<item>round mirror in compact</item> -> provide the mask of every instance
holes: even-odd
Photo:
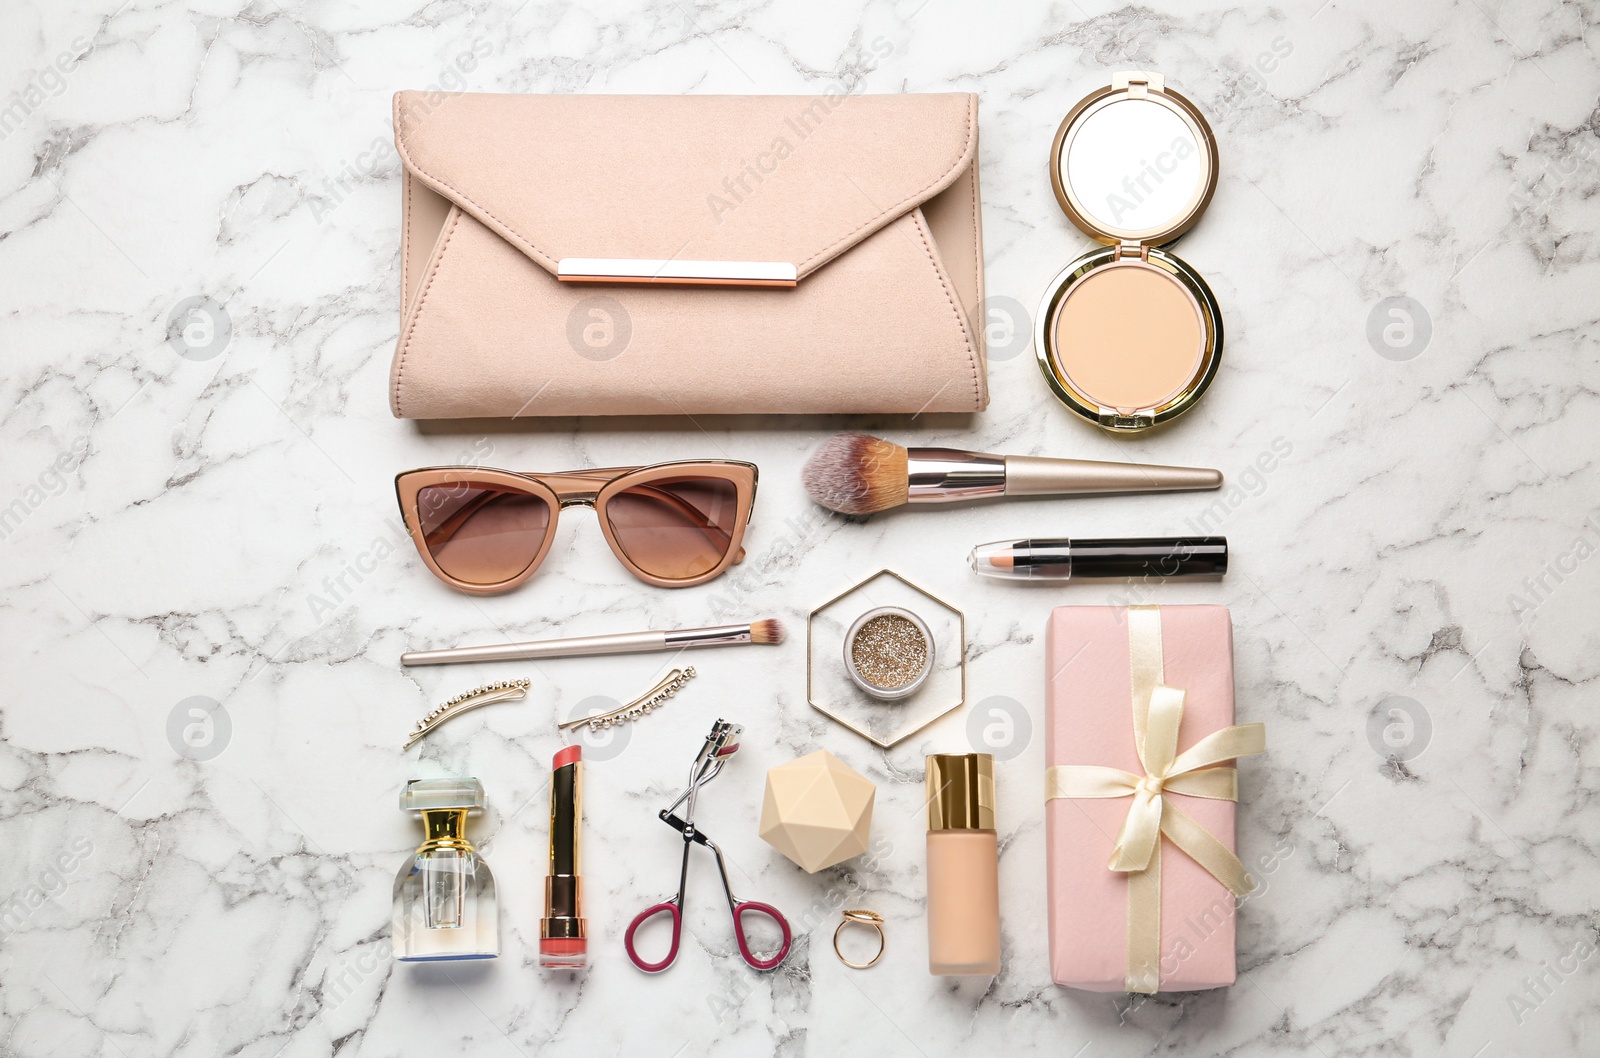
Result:
[[[1035,321],[1035,349],[1043,375],[1055,394],[1077,415],[1111,431],[1137,431],[1171,420],[1190,408],[1210,384],[1220,361],[1223,331],[1220,310],[1208,285],[1187,263],[1163,248],[1192,227],[1211,200],[1218,172],[1215,139],[1205,119],[1186,98],[1166,88],[1161,74],[1120,71],[1107,86],[1082,99],[1063,120],[1052,147],[1050,171],[1056,197],[1072,223],[1103,245],[1071,262],[1049,283]]]

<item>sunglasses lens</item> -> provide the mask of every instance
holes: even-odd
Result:
[[[689,475],[658,479],[635,485],[610,496],[604,507],[614,540],[630,561],[646,573],[665,580],[689,580],[715,568],[729,552],[739,513],[738,488],[734,482],[721,478]]]
[[[545,498],[502,485],[471,481],[425,486],[417,495],[418,515],[427,548],[436,565],[449,576],[468,584],[491,585],[511,580],[526,570],[539,552],[550,526],[551,510]]]

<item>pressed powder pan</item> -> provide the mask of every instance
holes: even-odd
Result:
[[[1105,246],[1077,258],[1050,282],[1036,318],[1035,348],[1041,369],[1052,390],[1074,413],[1110,431],[1137,431],[1177,417],[1194,404],[1215,375],[1222,348],[1222,314],[1208,285],[1186,262],[1162,248],[1189,229],[1208,205],[1218,176],[1216,146],[1209,126],[1187,98],[1166,89],[1160,74],[1124,71],[1075,106],[1060,125],[1049,164],[1056,198],[1073,223]]]

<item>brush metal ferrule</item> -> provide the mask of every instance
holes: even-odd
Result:
[[[752,640],[751,626],[746,624],[680,630],[665,633],[665,643],[667,647],[696,647],[748,643]]]
[[[908,503],[949,503],[1004,495],[1006,490],[1006,462],[1004,456],[947,448],[915,448],[907,450]]]

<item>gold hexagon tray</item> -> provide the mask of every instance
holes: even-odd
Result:
[[[920,586],[893,569],[883,568],[810,610],[807,621],[807,699],[812,708],[883,749],[889,748],[962,707],[967,699],[967,673],[965,615],[960,608]],[[842,651],[844,633],[859,614],[880,605],[903,605],[928,621],[935,642],[935,670],[927,685],[907,699],[893,702],[880,701],[853,686],[844,671]],[[942,621],[903,599],[889,596],[921,596],[949,615]],[[865,590],[883,579],[900,586],[873,597]],[[865,596],[860,607],[839,606],[858,592]],[[848,704],[860,720],[841,711],[841,702]],[[937,704],[954,690],[956,694],[953,704]],[[845,612],[842,622],[831,617],[835,608]],[[832,656],[818,659],[818,649],[827,650]],[[819,615],[823,615],[823,628],[819,629]],[[819,674],[819,666],[829,666]]]

